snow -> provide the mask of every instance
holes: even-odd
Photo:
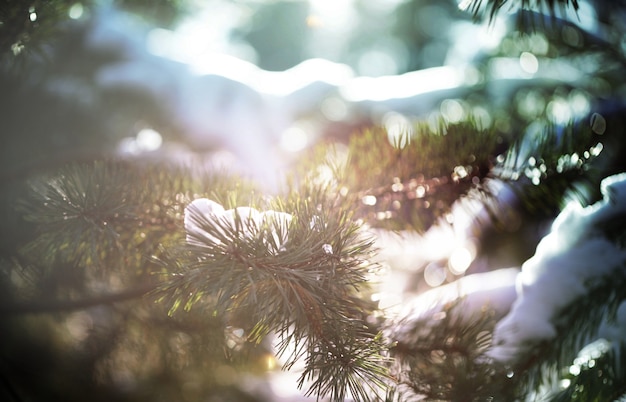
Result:
[[[516,281],[517,298],[509,314],[498,323],[494,332],[494,346],[489,355],[503,362],[512,362],[518,356],[526,352],[536,343],[553,339],[557,334],[554,322],[561,311],[571,303],[586,296],[598,279],[611,276],[615,271],[624,269],[626,261],[626,252],[613,243],[602,231],[604,225],[626,213],[626,174],[620,174],[604,179],[601,188],[604,199],[593,205],[584,208],[577,204],[572,203],[557,217],[549,234],[540,241],[534,256],[524,263]],[[626,307],[620,307],[619,322],[622,326],[622,316],[626,316]],[[621,338],[625,339],[626,331],[622,331]],[[610,328],[606,327],[606,331],[615,334]]]
[[[493,311],[496,318],[504,316],[509,310],[516,297],[515,281],[520,269],[514,268],[504,268],[489,272],[470,275],[463,277],[452,283],[432,289],[414,298],[408,302],[395,318],[391,319],[388,325],[389,331],[388,335],[392,340],[410,342],[415,338],[415,334],[422,328],[425,322],[436,321],[438,316],[450,302],[459,301],[459,307],[456,311],[461,313],[460,322],[470,323],[479,314],[487,309]]]
[[[218,220],[220,216],[224,215],[225,210],[222,205],[214,201],[205,198],[201,198],[195,200],[185,208],[184,221],[184,225],[186,233],[186,239],[187,243],[200,246],[210,243],[219,244],[220,240],[215,236],[207,232],[203,227],[203,222],[214,222]]]
[[[262,237],[270,252],[277,254],[288,240],[288,229],[292,218],[291,214],[271,210],[259,211],[250,207],[238,207],[233,209],[225,210],[221,204],[206,198],[199,198],[190,203],[185,209],[184,224],[187,235],[186,239],[189,244],[203,247],[209,244],[222,244],[221,238],[231,238],[233,232],[245,238]]]
[[[600,279],[613,276],[617,270],[623,270],[626,262],[626,252],[607,237],[603,230],[606,224],[626,214],[626,174],[620,174],[605,179],[600,188],[605,199],[590,206],[583,207],[573,202],[564,209],[554,222],[550,231],[539,243],[534,256],[525,262],[521,268],[507,268],[465,276],[452,283],[429,290],[397,306],[390,306],[387,336],[393,340],[411,342],[419,331],[427,330],[428,322],[435,322],[448,303],[456,301],[461,302],[459,310],[461,322],[468,322],[486,308],[493,309],[498,322],[494,331],[494,344],[488,355],[505,363],[511,363],[539,342],[552,340],[558,334],[555,324],[560,312],[573,302],[586,296]],[[598,336],[616,344],[626,339],[626,301],[618,307],[615,322],[605,322],[599,327]],[[462,238],[464,234],[469,234],[473,224],[469,221],[456,227],[457,233],[449,238]],[[379,241],[387,245],[393,244],[392,239],[379,232]],[[399,244],[407,249],[409,243],[421,244],[415,239],[409,242],[405,239]],[[407,255],[406,250],[401,256],[413,261],[417,256]],[[505,191],[500,195],[505,199],[509,199],[511,194]],[[393,255],[398,249],[391,249],[382,254]],[[482,211],[478,209],[473,217],[479,217]],[[382,292],[391,291],[383,286]],[[403,261],[403,265],[409,265],[410,261]],[[428,236],[419,238],[426,242]]]

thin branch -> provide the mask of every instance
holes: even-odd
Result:
[[[158,285],[153,283],[113,293],[106,293],[83,299],[73,300],[38,300],[19,302],[9,302],[0,304],[0,316],[27,314],[40,314],[60,312],[67,312],[85,309],[101,305],[107,305],[124,302],[142,297],[155,290]]]

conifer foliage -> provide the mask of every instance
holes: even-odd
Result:
[[[29,8],[11,1],[0,9],[1,82],[7,84],[0,112],[8,127],[0,140],[3,172],[0,177],[0,399],[12,401],[66,400],[121,401],[267,401],[278,396],[268,386],[276,371],[294,371],[303,397],[333,401],[509,401],[513,400],[616,401],[626,397],[626,353],[624,349],[626,321],[624,207],[623,147],[624,119],[624,23],[612,26],[605,9],[626,13],[623,2],[591,2],[605,26],[591,33],[566,18],[567,11],[579,12],[584,3],[575,0],[541,1],[468,0],[461,3],[477,20],[494,22],[509,5],[523,11],[496,48],[471,60],[473,73],[479,77],[449,100],[463,113],[455,119],[444,113],[444,99],[399,135],[376,125],[350,135],[346,144],[321,141],[294,164],[282,190],[268,195],[261,183],[212,165],[180,164],[166,157],[129,157],[113,152],[131,120],[109,94],[95,94],[78,109],[74,100],[53,110],[40,99],[54,73],[41,68],[40,54],[31,59],[21,51],[40,44],[45,51],[47,35],[77,2],[35,2]],[[475,216],[472,239],[484,243],[478,253],[486,259],[491,254],[489,240],[512,235],[538,249],[532,259],[522,260],[518,283],[500,283],[508,302],[474,303],[487,288],[433,301],[413,289],[396,289],[408,309],[399,312],[380,304],[380,285],[396,267],[380,258],[386,245],[376,235],[382,233],[410,233],[425,237],[432,228],[454,226],[454,212],[465,202],[485,213]],[[504,79],[498,65],[512,58],[519,63],[540,63],[579,76],[571,77],[525,71],[523,79]],[[560,290],[546,299],[545,322],[525,315],[524,299],[537,294],[540,276]],[[465,278],[502,267],[468,265],[462,273],[442,269],[441,289],[461,289]],[[576,256],[598,244],[615,252],[608,257],[581,256],[575,263],[553,250],[565,250]],[[87,67],[76,74],[78,88],[87,89],[94,77]],[[410,282],[425,287],[425,267],[412,267]],[[520,229],[535,223],[548,227],[556,217],[553,228],[530,236]],[[63,119],[75,112],[82,133],[66,130]],[[554,261],[570,262],[577,276],[567,279]],[[581,232],[551,244],[565,228],[577,228]],[[93,119],[99,109],[116,112],[115,117]],[[509,357],[498,353],[511,344],[519,346]],[[166,16],[174,15],[178,2],[168,2]],[[596,261],[617,261],[612,267],[594,267]],[[574,296],[558,300],[565,284]],[[80,137],[92,123],[94,139]],[[142,2],[121,2],[130,7],[145,8]],[[502,188],[510,189],[513,199],[503,199]],[[172,143],[181,140],[180,133],[170,133]],[[40,111],[41,122],[26,118]],[[523,322],[546,324],[528,329]],[[407,253],[414,243],[401,243]]]

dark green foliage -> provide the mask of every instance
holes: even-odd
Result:
[[[0,7],[0,53],[0,59],[19,55],[23,52],[41,52],[51,37],[58,35],[61,28],[59,22],[67,20],[69,8],[77,2],[70,0],[51,1],[41,0],[36,0],[29,2],[17,0],[5,0]]]
[[[148,294],[158,285],[154,273],[158,268],[150,259],[162,252],[160,247],[179,243],[184,236],[182,208],[196,195],[207,195],[209,190],[218,199],[233,199],[232,192],[253,193],[243,182],[225,174],[214,176],[171,166],[116,160],[72,164],[31,178],[31,191],[23,194],[17,212],[32,225],[27,237],[30,241],[18,249],[8,250],[2,255],[0,285],[2,290],[1,321],[3,344],[0,356],[8,371],[6,380],[16,395],[47,399],[80,400],[93,391],[100,395],[93,400],[113,400],[154,401],[157,395],[171,395],[173,399],[194,400],[231,387],[238,381],[234,373],[240,370],[262,370],[268,355],[265,347],[246,342],[230,345],[225,334],[230,325],[220,316],[188,313],[183,317],[168,317],[166,310]],[[119,380],[132,382],[132,389],[123,389]],[[233,375],[218,377],[225,370]],[[73,378],[76,384],[69,384],[66,378]],[[124,372],[125,380],[118,377]]]
[[[420,318],[407,318],[396,323],[389,329],[391,338],[394,343],[390,351],[395,360],[392,373],[398,380],[397,391],[399,395],[399,401],[418,400],[465,401],[483,401],[490,400],[499,401],[514,400],[514,394],[511,389],[505,368],[484,355],[491,344],[491,334],[496,320],[487,305],[483,311],[468,316],[462,309],[464,301],[460,300],[445,306],[433,315],[426,315]]]
[[[54,266],[75,270],[68,273],[67,278],[84,275],[88,278],[111,279],[112,274],[127,277],[141,277],[151,272],[146,267],[147,258],[156,253],[161,245],[179,241],[184,235],[182,227],[183,208],[192,196],[210,188],[222,198],[228,198],[231,192],[246,188],[243,183],[231,187],[232,177],[227,175],[213,176],[192,173],[188,170],[166,165],[157,165],[117,160],[96,161],[92,162],[71,164],[56,171],[39,175],[31,180],[32,191],[19,201],[17,209],[24,220],[34,225],[30,241],[19,250],[20,260],[44,270]]]
[[[613,273],[597,283],[589,283],[591,290],[586,297],[578,299],[561,311],[557,323],[557,338],[548,343],[543,343],[527,356],[523,356],[519,362],[510,368],[515,374],[512,382],[515,386],[519,395],[530,395],[544,384],[556,388],[563,387],[551,400],[591,401],[612,400],[626,392],[623,386],[626,375],[624,368],[623,344],[609,344],[608,349],[603,346],[603,342],[595,342],[595,349],[592,366],[576,357],[584,347],[601,338],[602,334],[598,334],[598,329],[603,322],[614,323],[616,311],[619,305],[626,300],[626,274],[623,267],[616,267]],[[580,366],[580,374],[572,375],[569,368],[574,365]],[[554,380],[570,379],[569,385],[564,387]]]
[[[120,239],[120,233],[129,232],[129,225],[137,226],[141,205],[146,201],[141,199],[142,193],[134,190],[139,177],[132,177],[124,166],[117,166],[103,162],[95,162],[93,166],[73,165],[62,169],[50,177],[44,177],[34,184],[35,196],[25,202],[21,209],[25,220],[40,223],[40,238],[30,246],[38,249],[45,245],[43,255],[61,259],[71,264],[89,266],[96,270],[101,270],[100,262],[112,262],[116,260],[107,255],[99,255],[104,251],[114,253],[122,247],[122,243],[130,240],[125,236]]]
[[[626,361],[624,353],[624,343],[613,344],[600,340],[587,346],[585,353],[572,361],[572,369],[566,370],[564,378],[569,384],[559,393],[551,397],[549,401],[556,402],[593,401],[594,402],[623,400],[626,395],[626,386],[623,381],[626,376],[624,370],[626,366]]]
[[[0,60],[15,62],[25,54],[42,56],[45,58],[50,46],[56,41],[67,28],[70,17],[71,10],[80,8],[80,14],[87,13],[99,2],[91,0],[76,1],[72,0],[35,0],[31,1],[11,0],[4,0],[0,6]],[[123,8],[135,12],[145,18],[164,25],[169,25],[179,17],[183,10],[184,1],[176,0],[157,1],[149,0],[118,0],[113,3]]]

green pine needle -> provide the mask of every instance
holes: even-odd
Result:
[[[450,211],[451,205],[484,179],[492,166],[495,150],[500,139],[493,130],[481,128],[478,123],[471,120],[453,124],[440,120],[436,127],[425,123],[417,123],[412,136],[395,140],[405,146],[393,145],[384,129],[372,129],[354,137],[349,145],[349,156],[340,185],[352,200],[358,216],[364,219],[371,225],[395,230],[410,229],[423,232]]]
[[[306,362],[306,367],[299,380],[300,388],[308,381],[313,381],[306,395],[329,396],[331,401],[336,402],[343,401],[350,397],[360,401],[378,401],[387,386],[384,380],[389,377],[386,368],[389,360],[380,354],[382,347],[380,336],[362,339],[355,341],[349,336],[337,339],[340,343],[321,341],[313,345],[313,349],[309,351]]]
[[[417,319],[410,317],[395,323],[389,330],[390,341],[394,345],[390,350],[395,361],[390,372],[398,381],[396,392],[406,400],[478,401],[491,400],[515,400],[511,392],[505,369],[485,355],[491,343],[491,335],[496,321],[491,311],[487,308],[470,316],[462,311],[463,299],[447,304],[438,314]]]
[[[281,208],[294,216],[287,228],[272,221],[264,221],[261,225],[236,214],[234,221],[227,219],[210,219],[199,211],[189,210],[190,219],[200,229],[191,234],[194,243],[170,250],[171,254],[160,259],[163,282],[155,294],[171,306],[170,314],[181,308],[190,309],[197,303],[205,302],[228,322],[241,326],[248,341],[258,344],[272,332],[279,341],[277,354],[286,357],[285,368],[290,368],[299,359],[305,357],[307,367],[302,378],[316,378],[309,392],[318,396],[329,395],[336,400],[350,392],[362,400],[367,400],[362,385],[363,378],[376,385],[385,369],[380,356],[383,349],[382,344],[366,324],[367,316],[372,313],[372,306],[357,296],[367,284],[368,276],[377,266],[370,262],[372,241],[364,235],[345,208],[334,208],[327,194],[318,193],[318,198],[293,195],[270,202],[266,207],[275,210]],[[286,230],[287,234],[278,233],[278,238],[287,238],[286,244],[278,245],[272,233]],[[322,350],[327,366],[319,367]],[[329,348],[335,348],[336,354],[327,355]],[[353,357],[341,360],[342,353]]]
[[[601,178],[597,176],[593,168],[596,160],[601,154],[604,145],[599,142],[599,137],[595,135],[589,126],[579,123],[570,123],[563,128],[547,122],[541,131],[521,137],[510,147],[506,155],[501,155],[492,171],[492,176],[507,182],[515,182],[519,185],[511,187],[520,199],[525,210],[538,216],[552,216],[562,209],[568,201],[566,195],[577,198],[577,201],[590,202],[598,191]]]
[[[626,298],[626,276],[623,268],[615,270],[612,274],[593,284],[587,284],[593,288],[586,297],[577,300],[560,312],[557,324],[557,337],[549,342],[538,345],[536,349],[512,369],[515,373],[515,380],[521,394],[531,393],[537,389],[548,379],[568,372],[581,349],[597,338],[597,331],[603,321],[614,322],[617,308]],[[606,379],[602,386],[596,383],[597,386],[580,392],[582,398],[572,400],[607,400],[600,396],[625,391],[620,386],[626,381],[625,372],[617,356],[605,354],[603,363],[620,369],[601,372],[601,380]],[[584,383],[591,387],[592,383],[585,382],[587,378],[584,374],[582,378],[574,378],[570,385],[571,389],[565,389],[562,394],[577,394],[577,384]]]
[[[517,7],[524,11],[529,11],[542,12],[546,11],[553,16],[559,11],[563,14],[566,7],[572,7],[576,12],[580,8],[578,0],[541,0],[537,1],[525,0],[518,0],[514,1],[508,0],[466,0],[461,3],[460,8],[471,12],[476,19],[481,20],[488,19],[491,23],[509,2],[511,7]]]

